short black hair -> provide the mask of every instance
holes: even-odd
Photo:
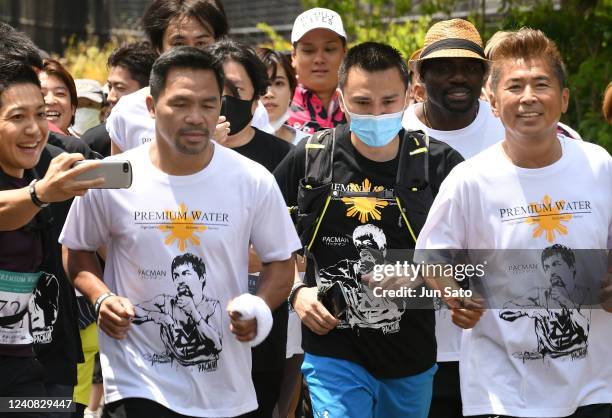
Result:
[[[27,63],[2,56],[0,56],[0,74],[3,74],[0,78],[0,107],[2,107],[1,97],[5,90],[16,84],[32,84],[36,86],[40,89],[40,82],[38,77],[34,70]]]
[[[339,86],[342,91],[347,81],[349,71],[351,67],[357,67],[369,72],[383,71],[392,68],[397,68],[406,89],[408,88],[410,76],[408,68],[399,51],[389,45],[375,42],[364,42],[349,49],[340,66],[339,71]]]
[[[0,21],[0,56],[23,62],[30,66],[40,69],[43,67],[43,60],[41,56],[40,51],[26,34],[16,30],[11,26]]]
[[[229,61],[234,61],[242,65],[245,69],[254,87],[254,96],[251,100],[256,100],[261,96],[265,95],[268,87],[270,83],[268,77],[266,67],[257,55],[254,49],[243,43],[226,37],[209,46],[207,49],[216,59],[222,63]]]
[[[165,87],[167,75],[170,70],[174,68],[185,68],[203,70],[211,70],[215,75],[221,96],[223,91],[224,79],[220,62],[212,55],[208,52],[197,48],[185,46],[180,46],[168,51],[160,56],[153,65],[149,82],[151,95],[156,102]]]
[[[570,248],[560,244],[555,244],[551,246],[544,249],[541,255],[541,261],[543,266],[545,260],[555,255],[559,255],[570,268],[575,268],[575,257],[573,252]]]
[[[161,51],[163,36],[171,20],[180,17],[193,17],[203,25],[206,24],[212,28],[214,38],[218,39],[228,33],[229,27],[224,8],[220,0],[155,0],[148,8],[143,15],[142,22],[143,29],[151,42],[154,48]]]
[[[293,97],[297,84],[297,80],[295,76],[295,71],[291,64],[289,56],[273,49],[261,47],[256,50],[259,57],[268,70],[272,70],[271,77],[269,77],[270,84],[277,76],[278,68],[282,67],[284,70],[288,79],[289,86],[291,97]]]
[[[171,265],[171,272],[173,273],[176,268],[183,265],[190,263],[199,278],[203,278],[206,272],[205,264],[201,258],[193,254],[189,253],[185,253],[174,258]]]
[[[150,74],[153,64],[159,55],[152,49],[150,43],[146,42],[135,42],[133,43],[125,44],[114,50],[108,58],[107,64],[108,68],[120,66],[129,71],[131,78],[138,82],[140,88],[148,86]]]

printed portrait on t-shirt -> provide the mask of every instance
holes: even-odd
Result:
[[[348,307],[344,318],[340,318],[340,328],[354,327],[361,328],[380,329],[384,332],[390,333],[399,331],[399,322],[404,311],[393,302],[385,298],[376,298],[367,283],[363,281],[362,277],[373,272],[375,264],[384,264],[387,247],[387,239],[382,229],[372,224],[366,224],[355,227],[352,236],[352,242],[359,255],[358,259],[344,259],[331,266],[320,270],[322,284],[330,284],[337,281],[341,282],[345,291]]]
[[[222,325],[221,310],[219,301],[206,296],[205,289],[207,276],[205,265],[202,259],[190,253],[185,253],[174,258],[171,267],[171,276],[177,292],[173,295],[161,294],[148,301],[141,302],[135,305],[135,316],[133,323],[139,325],[151,322],[159,326],[159,334],[166,352],[161,353],[150,353],[147,359],[153,364],[175,362],[185,367],[196,366],[199,371],[213,371],[217,369],[217,363],[222,347]]]
[[[50,274],[43,274],[40,279],[29,302],[30,330],[35,343],[47,343],[51,342],[54,325],[57,319],[58,313],[59,283],[56,277]]]
[[[537,347],[527,348],[524,352],[514,352],[513,357],[528,360],[551,358],[563,358],[578,359],[586,357],[588,349],[588,340],[591,316],[591,309],[581,309],[584,302],[588,297],[588,289],[577,284],[576,271],[576,263],[573,251],[567,247],[557,244],[544,249],[541,255],[542,268],[549,282],[549,286],[533,288],[524,296],[507,302],[499,315],[501,319],[512,322],[518,320],[534,320],[534,330],[537,341]]]

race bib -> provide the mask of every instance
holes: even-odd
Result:
[[[23,273],[0,270],[0,344],[12,345],[21,344],[28,344],[32,343],[32,338],[29,331],[29,326],[26,315],[28,311],[28,306],[34,290],[42,273]]]

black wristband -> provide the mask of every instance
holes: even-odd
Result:
[[[290,306],[293,308],[293,301],[298,290],[304,287],[308,287],[305,283],[301,282],[299,283],[295,283],[293,286],[287,299]]]
[[[38,180],[39,179],[34,179],[29,185],[29,191],[30,197],[33,203],[37,206],[41,208],[49,207],[49,203],[43,202],[39,199],[36,193],[35,186]]]
[[[110,297],[115,296],[116,296],[114,293],[110,292],[106,292],[99,296],[96,300],[94,304],[94,309],[96,320],[99,316],[99,312],[103,301]]]

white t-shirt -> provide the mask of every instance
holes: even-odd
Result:
[[[514,166],[505,156],[500,144],[496,144],[474,157],[456,166],[443,183],[430,211],[417,242],[417,249],[446,249],[495,250],[520,249],[533,259],[517,264],[507,260],[507,251],[488,262],[484,284],[487,289],[496,289],[500,294],[489,292],[492,309],[487,309],[474,328],[463,333],[460,362],[461,391],[464,415],[499,414],[523,417],[557,417],[571,415],[578,406],[612,402],[612,352],[609,345],[612,332],[612,315],[600,309],[570,309],[567,329],[560,326],[553,309],[544,309],[541,299],[552,287],[552,280],[545,275],[540,257],[543,249],[558,243],[572,249],[610,249],[612,244],[612,160],[605,150],[596,145],[559,136],[564,153],[557,162],[539,169],[526,169]],[[530,312],[547,313],[542,320],[524,313],[513,319],[505,317],[516,304],[514,299],[501,299],[501,295],[519,285],[522,278],[524,285],[537,292],[530,302],[541,308]],[[576,262],[576,287],[584,285],[577,279],[586,276],[583,272],[595,267]]]
[[[474,121],[463,129],[448,131],[441,131],[429,128],[418,119],[415,112],[415,103],[408,107],[404,115],[403,125],[406,129],[421,130],[436,139],[445,142],[459,152],[464,159],[468,159],[494,144],[504,139],[505,131],[500,119],[493,114],[490,105],[487,101],[479,100],[479,111]],[[438,346],[437,361],[442,362],[459,361],[462,329],[453,324],[450,317],[450,312],[444,303],[436,304],[436,338]]]
[[[103,279],[111,291],[130,300],[135,307],[136,314],[126,340],[118,341],[101,332],[99,337],[106,403],[132,397],[151,399],[181,414],[193,416],[235,416],[256,409],[257,403],[251,379],[251,350],[230,332],[226,306],[231,299],[248,291],[248,250],[250,241],[263,262],[286,260],[301,246],[274,177],[262,166],[216,143],[212,160],[204,170],[189,176],[170,176],[158,170],[150,161],[148,144],[111,158],[131,161],[133,169],[133,183],[129,189],[107,190],[91,190],[82,198],[75,198],[59,241],[68,248],[92,251],[107,243],[108,255]]]
[[[112,141],[123,151],[126,151],[151,141],[155,136],[155,121],[151,118],[147,108],[145,99],[150,93],[149,87],[145,87],[137,91],[122,97],[113,108],[106,122],[106,128]],[[273,130],[269,123],[267,112],[259,101],[258,106],[255,111],[251,124],[252,126],[269,133],[274,134]]]

